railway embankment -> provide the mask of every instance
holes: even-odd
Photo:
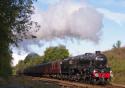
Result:
[[[123,48],[117,48],[106,51],[104,53],[108,58],[108,64],[110,65],[114,76],[113,77],[112,82],[116,84],[120,84],[125,85],[125,47],[121,47]]]

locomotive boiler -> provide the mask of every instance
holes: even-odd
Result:
[[[99,83],[106,84],[111,80],[112,76],[112,72],[110,67],[108,67],[107,62],[107,57],[99,51],[96,51],[96,53],[85,53],[85,54],[72,57],[65,58],[64,60],[55,61],[47,63],[45,63],[30,67],[25,69],[23,72],[24,75],[37,76],[47,76],[55,78],[68,80],[81,81],[88,83],[98,84]]]

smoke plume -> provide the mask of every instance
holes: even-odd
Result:
[[[93,7],[89,5],[83,0],[80,1],[82,2],[78,2],[73,0],[61,0],[55,4],[49,5],[48,9],[43,11],[39,9],[36,6],[35,13],[32,17],[32,20],[36,22],[40,25],[40,29],[36,31],[35,32],[35,28],[32,28],[27,34],[36,36],[37,37],[36,39],[32,39],[30,38],[26,40],[23,40],[23,42],[19,42],[18,44],[20,49],[18,50],[22,51],[31,52],[33,51],[32,47],[35,46],[36,48],[34,49],[44,46],[45,43],[43,43],[40,41],[46,42],[50,42],[55,40],[57,42],[58,39],[63,41],[64,40],[65,42],[74,40],[87,40],[91,41],[95,43],[98,43],[101,34],[102,20],[103,16]]]
[[[101,33],[102,21],[102,14],[101,14],[95,10],[97,9],[95,9],[84,2],[79,3],[72,0],[60,0],[59,2],[53,5],[50,5],[48,9],[45,11],[41,11],[37,9],[36,9],[35,13],[32,17],[32,20],[37,21],[38,23],[41,27],[37,32],[33,32],[34,35],[37,36],[38,39],[43,40],[52,40],[56,38],[62,39],[71,38],[86,40],[89,40],[94,42],[98,42]]]

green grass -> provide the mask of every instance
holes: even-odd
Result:
[[[125,86],[125,48],[121,48],[117,49],[114,49],[104,52],[108,58],[108,63],[111,67],[113,72],[114,78],[113,76],[112,82],[115,83],[124,84]]]

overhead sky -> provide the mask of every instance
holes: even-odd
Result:
[[[35,12],[36,13],[32,16],[32,20],[37,21],[40,25],[41,26],[40,30],[36,33],[32,33],[37,36],[37,39],[31,39],[25,40],[18,45],[21,47],[12,47],[14,60],[13,61],[13,65],[17,64],[19,60],[24,59],[27,54],[33,52],[37,53],[42,56],[44,52],[47,47],[51,46],[55,46],[61,44],[65,45],[67,49],[69,49],[70,54],[73,55],[77,55],[82,54],[86,52],[93,52],[97,50],[103,51],[111,49],[114,43],[118,40],[122,41],[122,46],[125,46],[125,0],[39,0],[34,4],[36,9]]]

